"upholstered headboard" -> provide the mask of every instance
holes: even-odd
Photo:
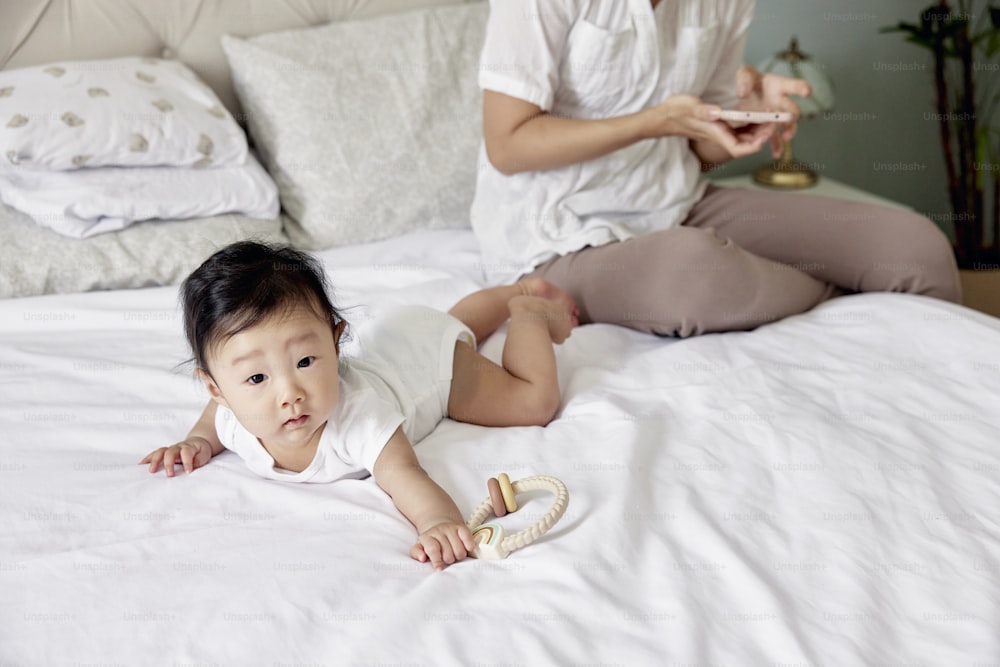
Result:
[[[238,113],[239,106],[220,44],[220,35],[248,36],[340,20],[363,18],[420,8],[459,3],[463,0],[3,0],[0,6],[0,70],[64,60],[105,58],[129,55],[176,58],[190,66],[211,86],[231,111]]]

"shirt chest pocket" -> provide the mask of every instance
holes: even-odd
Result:
[[[559,105],[565,105],[587,116],[606,116],[613,112],[625,109],[640,95],[639,84],[643,71],[651,69],[648,63],[643,63],[637,47],[637,34],[633,25],[618,29],[600,27],[586,20],[578,20],[574,26],[568,38],[566,55],[561,64],[559,93],[556,100]]]
[[[683,26],[677,35],[677,42],[672,54],[672,60],[668,57],[664,63],[664,86],[666,95],[688,94],[700,97],[709,84],[721,58],[719,38],[720,29],[717,23],[709,26]]]

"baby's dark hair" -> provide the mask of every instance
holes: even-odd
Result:
[[[326,278],[321,264],[312,256],[285,246],[249,241],[241,241],[227,246],[213,254],[184,281],[181,289],[185,334],[194,356],[194,362],[198,368],[208,371],[207,351],[236,334],[272,316],[285,314],[300,306],[307,306],[320,318],[328,320],[336,336],[343,318],[328,296]]]

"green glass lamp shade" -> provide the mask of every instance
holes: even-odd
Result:
[[[803,117],[811,117],[833,108],[835,98],[833,84],[821,66],[812,60],[810,56],[799,51],[797,39],[792,37],[790,48],[764,60],[757,68],[762,72],[769,72],[792,78],[803,79],[811,85],[812,95],[807,98],[793,98],[799,104]]]

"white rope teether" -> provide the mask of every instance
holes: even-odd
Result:
[[[481,523],[495,509],[492,497],[488,497],[473,511],[466,524],[472,531],[476,546],[470,556],[483,559],[499,559],[507,557],[510,553],[531,543],[546,533],[562,516],[568,504],[568,491],[562,481],[550,476],[533,476],[516,481],[511,484],[514,494],[536,490],[549,490],[555,495],[555,499],[549,511],[533,525],[514,534],[505,536],[505,531],[501,525],[495,522]]]

